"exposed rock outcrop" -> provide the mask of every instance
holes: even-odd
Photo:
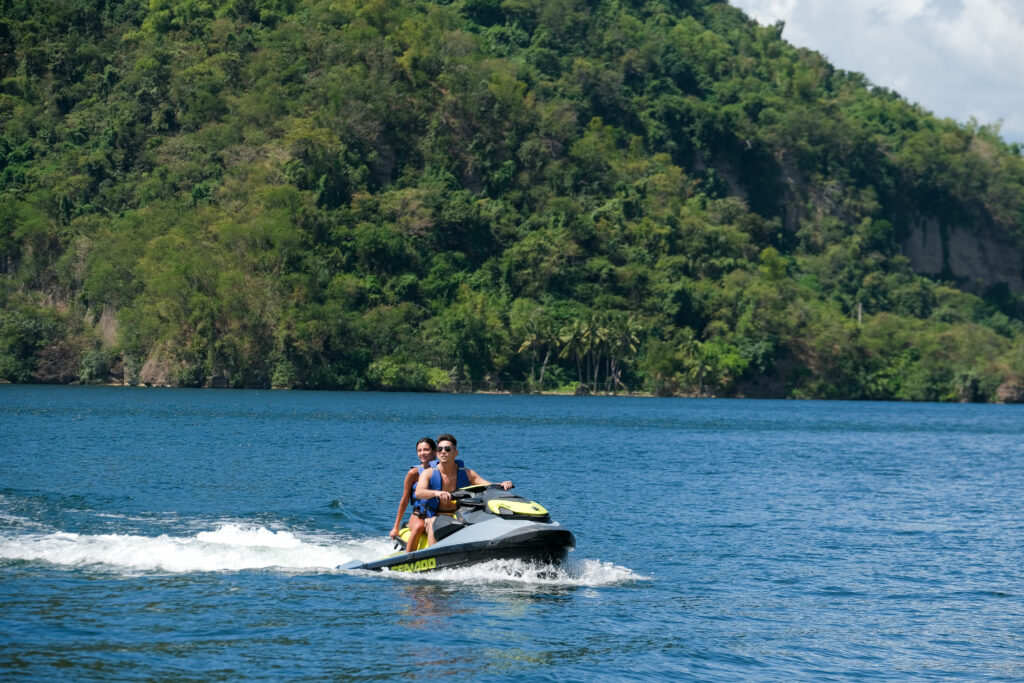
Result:
[[[1017,376],[1013,376],[1004,381],[997,389],[997,400],[1002,403],[1024,403],[1024,377]]]
[[[942,223],[934,218],[923,218],[912,225],[902,244],[903,251],[914,269],[923,274],[953,279],[966,290],[981,293],[998,283],[1005,283],[1015,292],[1024,293],[1024,253],[1005,235],[983,226],[966,226]]]
[[[176,368],[180,365],[166,349],[162,344],[150,354],[139,372],[138,383],[147,386],[177,386],[173,379]]]

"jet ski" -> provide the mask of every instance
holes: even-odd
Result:
[[[402,528],[396,547],[401,551],[367,563],[356,560],[337,567],[346,570],[381,570],[419,572],[470,565],[495,560],[511,559],[544,564],[560,564],[575,545],[575,539],[572,533],[550,518],[548,511],[542,506],[503,489],[497,484],[468,486],[455,491],[451,498],[459,504],[454,516],[439,515],[434,522],[435,544],[426,548],[426,532],[421,537],[418,550],[405,552],[408,536],[408,526]]]

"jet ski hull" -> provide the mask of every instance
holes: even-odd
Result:
[[[569,551],[575,547],[575,539],[571,532],[556,523],[541,524],[525,523],[507,531],[496,536],[487,537],[487,532],[495,529],[478,529],[488,524],[478,524],[457,533],[427,548],[408,553],[399,553],[366,563],[355,561],[339,567],[343,569],[381,570],[419,572],[466,566],[496,560],[516,560],[533,563],[558,564],[564,561]],[[498,520],[497,524],[508,527],[508,523]]]

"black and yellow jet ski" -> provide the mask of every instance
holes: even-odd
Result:
[[[400,551],[377,560],[362,562],[355,560],[338,567],[347,570],[355,569],[418,572],[476,564],[493,560],[512,560],[549,564],[557,564],[564,561],[569,551],[575,547],[575,539],[572,533],[550,518],[548,511],[542,506],[503,489],[497,484],[468,486],[453,492],[453,500],[459,504],[454,516],[439,515],[434,522],[435,544],[426,548],[426,532],[421,537],[418,550],[411,552]],[[396,547],[406,548],[409,530],[407,526],[401,530]]]

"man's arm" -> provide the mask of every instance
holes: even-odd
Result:
[[[425,499],[437,498],[442,502],[449,502],[451,499],[451,493],[444,491],[437,491],[429,488],[431,476],[431,469],[426,469],[420,476],[415,492],[416,498]]]
[[[471,484],[478,485],[489,485],[492,483],[482,477],[473,470],[467,468],[467,477]],[[508,490],[514,487],[512,481],[504,481],[500,483],[503,489]]]

